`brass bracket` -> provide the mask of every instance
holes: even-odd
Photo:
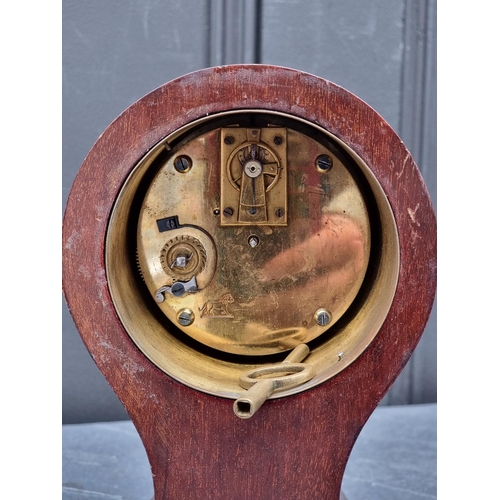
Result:
[[[287,128],[243,128],[233,127],[221,129],[221,203],[223,208],[221,212],[221,226],[250,225],[270,225],[287,226]]]

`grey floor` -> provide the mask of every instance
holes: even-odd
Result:
[[[372,415],[360,435],[351,455],[344,478],[343,490],[348,500],[424,500],[437,498],[436,457],[436,404],[401,406],[381,406]],[[63,445],[62,500],[152,500],[153,489],[149,465],[141,442],[131,421],[64,425],[62,431]]]

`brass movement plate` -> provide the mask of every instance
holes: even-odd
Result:
[[[137,234],[138,260],[145,283],[163,313],[184,332],[203,344],[232,354],[261,355],[285,351],[316,338],[333,325],[347,310],[358,293],[364,278],[370,255],[370,221],[362,193],[343,162],[320,143],[300,132],[289,128],[232,128],[215,129],[197,136],[175,151],[160,168],[147,191],[140,209]],[[317,157],[325,158],[332,166],[321,171],[316,168]],[[186,159],[192,167],[185,170],[178,168],[179,157]],[[189,320],[179,320],[180,310],[190,312]]]
[[[239,128],[233,127],[220,129],[221,155],[220,159],[221,173],[220,177],[221,195],[221,207],[220,220],[221,226],[236,225],[287,225],[287,128]]]
[[[306,361],[314,366],[315,377],[304,385],[272,395],[271,399],[304,391],[328,379],[352,363],[369,345],[382,325],[392,303],[399,274],[399,244],[395,220],[385,194],[368,166],[346,145],[320,127],[288,115],[254,110],[240,110],[200,119],[161,141],[141,159],[126,181],[116,201],[108,226],[105,251],[107,280],[113,302],[124,328],[141,351],[159,368],[181,382],[203,392],[236,399],[241,395],[239,375],[262,365],[270,355],[288,351],[305,342],[312,348]],[[243,195],[238,170],[246,166],[248,175],[265,175],[260,200]],[[238,118],[246,115],[274,118],[266,125],[238,124]],[[256,144],[265,151],[252,155],[251,130],[258,130]],[[253,203],[263,208],[256,221],[248,220]],[[223,141],[230,133],[235,140]],[[239,216],[242,207],[247,213]]]

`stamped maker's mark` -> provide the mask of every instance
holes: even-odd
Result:
[[[205,317],[228,318],[235,318],[228,310],[228,305],[234,302],[234,297],[230,293],[226,293],[228,294],[223,295],[218,299],[213,301],[211,300],[207,301],[199,310],[201,312],[200,317],[207,316]]]

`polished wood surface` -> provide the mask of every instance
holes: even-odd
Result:
[[[344,89],[311,75],[288,69],[262,65],[211,68],[184,76],[157,89],[124,111],[105,131],[90,151],[77,176],[69,197],[63,225],[63,284],[66,298],[78,329],[91,355],[126,408],[143,441],[152,467],[156,499],[338,499],[343,472],[355,440],[367,419],[405,365],[417,344],[431,310],[436,286],[436,221],[427,191],[411,155],[391,128],[376,112]],[[108,290],[104,262],[104,244],[107,224],[114,201],[123,182],[139,159],[158,141],[185,124],[201,117],[230,109],[272,109],[312,121],[328,130],[353,149],[372,169],[386,193],[395,215],[401,246],[401,270],[395,298],[384,325],[374,340],[360,358],[332,379],[309,391],[293,396],[267,402],[252,419],[240,420],[233,414],[231,401],[197,392],[171,379],[145,358],[124,330],[115,312]]]

